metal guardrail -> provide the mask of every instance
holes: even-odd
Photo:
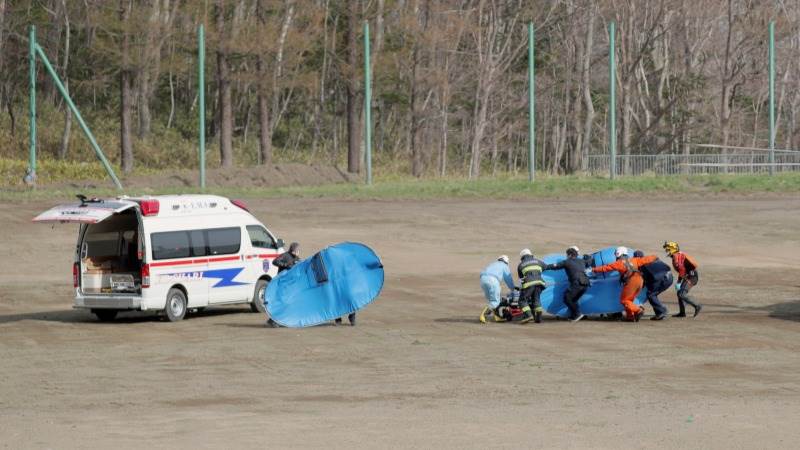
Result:
[[[686,155],[678,154],[642,155],[638,154],[620,155],[616,157],[617,175],[666,175],[689,174],[754,174],[769,173],[770,166],[774,167],[775,172],[800,172],[800,152],[785,152],[775,151],[775,164],[770,164],[768,153],[730,154],[692,154]],[[605,175],[609,173],[610,155],[588,155],[587,170],[590,174]]]

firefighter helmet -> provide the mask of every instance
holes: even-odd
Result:
[[[678,243],[677,243],[673,241],[665,241],[663,245],[664,250],[665,250],[668,255],[672,255],[680,251]]]

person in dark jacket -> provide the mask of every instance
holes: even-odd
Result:
[[[557,263],[545,266],[545,270],[565,270],[569,282],[569,286],[564,294],[563,300],[565,304],[570,311],[570,320],[576,322],[585,317],[580,313],[579,300],[591,284],[585,271],[591,266],[591,261],[590,257],[579,258],[579,250],[577,246],[572,246],[566,250],[567,258]]]
[[[660,301],[658,297],[659,294],[670,288],[673,282],[673,278],[670,267],[659,259],[651,263],[641,266],[639,269],[644,280],[644,284],[647,289],[647,298],[653,308],[655,314],[650,320],[662,320],[668,317],[668,310]],[[644,253],[640,250],[636,250],[633,257],[643,257]]]
[[[295,242],[291,242],[290,246],[288,251],[278,256],[272,263],[274,265],[278,268],[278,274],[284,271],[292,268],[296,263],[300,261],[300,256],[299,243]]]
[[[519,323],[526,323],[534,319],[536,323],[540,323],[543,310],[540,301],[540,295],[546,285],[542,277],[542,272],[546,264],[542,261],[534,257],[530,249],[525,248],[520,253],[520,262],[518,266],[518,275],[521,285],[520,297],[519,304],[523,312],[523,316]],[[534,307],[532,312],[530,304],[532,303]]]
[[[292,242],[288,251],[283,253],[273,260],[272,264],[278,268],[278,274],[286,270],[290,269],[300,261],[300,256],[299,243],[295,242]],[[270,317],[266,323],[266,327],[278,327],[278,324]]]

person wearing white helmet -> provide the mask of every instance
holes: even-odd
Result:
[[[546,285],[542,277],[542,272],[547,264],[543,261],[535,258],[530,249],[526,248],[520,252],[520,262],[518,266],[518,274],[521,284],[521,288],[519,304],[523,313],[520,323],[526,323],[533,320],[537,323],[541,323],[541,318],[543,311],[540,301],[540,295]],[[530,308],[533,303],[533,310]]]
[[[579,258],[580,249],[576,246],[571,246],[566,251],[567,258],[557,263],[546,265],[545,270],[565,270],[569,282],[569,286],[565,292],[563,298],[564,303],[570,311],[569,319],[573,322],[579,321],[585,316],[580,313],[579,301],[590,285],[589,279],[586,273],[587,269],[591,266],[591,259],[587,256]]]
[[[616,271],[620,273],[620,281],[623,285],[622,291],[620,297],[620,301],[623,306],[628,321],[637,321],[644,315],[644,308],[634,304],[636,298],[643,286],[643,278],[639,269],[640,267],[653,262],[657,260],[657,256],[653,255],[642,257],[629,258],[629,248],[620,245],[615,251],[616,262],[597,267],[591,269],[595,273],[602,273]]]
[[[505,283],[511,291],[515,288],[513,278],[509,266],[509,257],[506,255],[500,255],[497,259],[484,268],[480,275],[480,284],[485,296],[488,305],[483,310],[479,318],[481,323],[486,323],[486,314],[493,313],[495,322],[501,322],[505,320],[502,315],[498,310],[501,302],[501,281]]]

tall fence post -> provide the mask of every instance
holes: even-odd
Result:
[[[36,44],[36,39],[35,26],[31,25],[29,31],[29,129],[30,129],[29,138],[29,163],[28,172],[25,176],[25,181],[35,185],[36,177],[36,141],[37,137],[36,132],[36,54],[35,50]]]
[[[91,146],[107,172],[118,189],[122,190],[123,186],[115,174],[109,162],[100,148],[95,138],[64,86],[57,74],[50,63],[43,50],[38,44],[35,44],[36,53],[51,77],[57,89],[64,99],[84,133],[89,141]]]
[[[198,126],[199,144],[200,187],[202,191],[206,188],[205,172],[205,158],[206,154],[205,147],[205,83],[204,76],[205,72],[204,68],[205,58],[204,33],[204,27],[201,23],[198,28],[198,84],[199,106]]]
[[[609,22],[609,81],[610,85],[609,122],[609,138],[610,160],[610,178],[613,180],[616,176],[616,85],[615,87],[616,77],[615,46],[615,21]]]
[[[364,136],[365,144],[366,174],[366,181],[367,185],[372,185],[371,142],[372,127],[371,116],[371,84],[370,61],[370,47],[369,24],[365,19],[364,24],[364,84],[365,94],[364,98],[365,118],[365,132]]]
[[[535,175],[535,102],[534,47],[534,32],[533,23],[529,21],[528,28],[528,74],[529,96],[528,100],[529,106],[528,128],[529,138],[528,159],[529,181],[534,183]]]
[[[774,176],[775,164],[775,103],[774,99],[775,67],[774,25],[776,24],[772,20],[769,24],[769,131],[770,135],[769,140],[769,174]]]

